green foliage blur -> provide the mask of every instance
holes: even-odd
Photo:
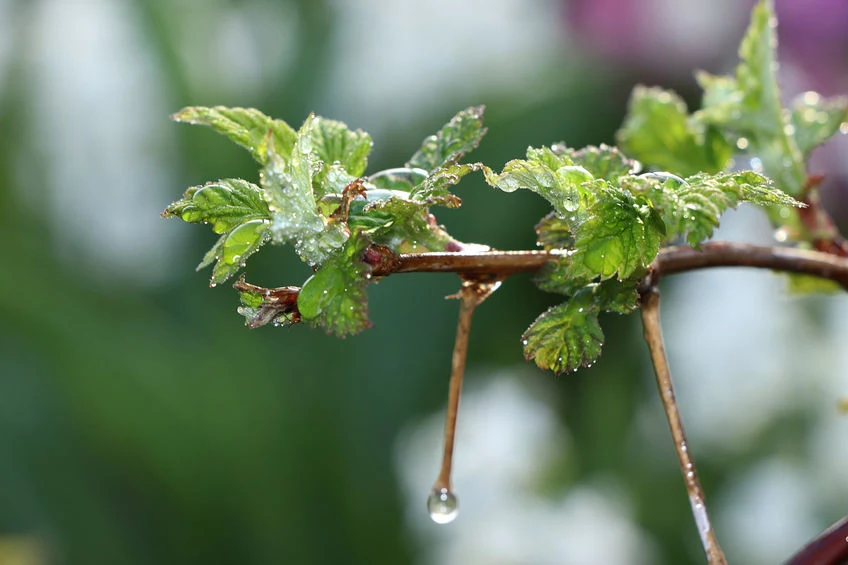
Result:
[[[0,565],[80,564],[412,564],[427,549],[405,527],[406,504],[397,479],[394,452],[399,431],[440,408],[445,401],[458,303],[443,299],[459,287],[453,275],[396,275],[369,288],[371,329],[341,341],[305,327],[246,329],[236,310],[238,294],[224,285],[209,290],[207,272],[192,271],[215,235],[157,218],[153,230],[132,230],[140,212],[128,201],[107,196],[148,181],[159,212],[190,186],[229,176],[256,180],[250,156],[207,130],[166,123],[170,112],[189,105],[251,106],[296,125],[313,111],[375,134],[370,171],[399,165],[457,109],[485,102],[488,133],[473,158],[499,167],[531,146],[564,140],[572,147],[613,141],[635,79],[622,68],[591,68],[563,47],[537,61],[544,84],[482,86],[432,93],[424,109],[381,120],[381,111],[337,113],[349,92],[332,92],[336,40],[349,31],[339,5],[325,0],[173,3],[163,0],[87,2],[6,2],[7,37],[0,80],[0,233],[5,259],[0,271]],[[700,563],[699,544],[671,446],[639,445],[632,432],[638,408],[654,394],[637,318],[602,315],[606,352],[594,368],[556,380],[541,371],[532,372],[533,384],[548,395],[573,439],[574,460],[551,473],[552,492],[599,477],[613,477],[626,490],[638,524],[654,538],[660,564]],[[99,96],[112,92],[114,67],[88,66],[80,99],[89,102],[82,129],[43,121],[63,106],[67,92],[42,90],[60,70],[38,62],[63,43],[45,36],[66,32],[109,60],[110,32],[58,17],[97,6],[119,16],[135,37],[128,65],[140,60],[148,71],[132,83],[141,110],[162,103],[160,137],[146,147],[115,131],[127,118],[97,111]],[[436,212],[454,237],[507,250],[535,247],[534,227],[548,206],[529,193],[501,194],[471,176],[457,188],[463,207]],[[510,279],[475,315],[469,351],[470,380],[522,363],[520,336],[538,313],[559,300],[536,289],[527,275]],[[70,163],[85,173],[114,148],[62,157],[55,152],[102,131],[172,165],[164,187],[140,177],[153,171],[117,162],[118,176],[78,175],[65,183],[57,163]],[[278,56],[280,69],[260,67],[252,80],[214,78],[239,57],[238,38],[288,33]],[[290,249],[276,248],[253,257],[247,271],[252,282],[269,286],[298,284],[309,275]],[[699,458],[705,490],[715,490],[749,462],[742,457]],[[111,261],[110,245],[122,232],[123,228],[151,266]],[[90,233],[77,245],[66,229],[91,221]],[[204,28],[237,12],[243,15],[234,28]],[[287,24],[269,31],[263,13]],[[416,22],[394,22],[387,2],[387,26],[414,26]],[[681,90],[692,97],[696,89],[692,81]]]

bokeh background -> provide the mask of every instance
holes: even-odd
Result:
[[[485,103],[490,132],[473,158],[498,166],[533,146],[563,140],[573,146],[612,141],[635,82],[675,87],[694,105],[698,96],[691,69],[730,72],[752,2],[679,0],[351,0],[0,0],[0,565],[191,564],[669,564],[704,562],[635,317],[605,317],[606,353],[594,368],[556,379],[522,363],[518,335],[554,298],[536,290],[527,276],[514,276],[475,314],[454,476],[463,511],[454,525],[438,527],[427,520],[423,502],[436,475],[457,303],[443,299],[459,282],[451,275],[401,275],[370,288],[372,330],[342,341],[305,328],[247,330],[236,310],[234,290],[207,287],[209,273],[192,270],[215,236],[157,215],[187,187],[223,177],[258,175],[248,155],[209,130],[170,123],[166,116],[186,105],[249,105],[298,125],[313,110],[374,134],[373,171],[405,162],[421,140],[464,106]],[[664,283],[664,326],[682,408],[718,531],[732,563],[775,564],[848,510],[848,420],[835,406],[848,391],[848,298],[789,296],[780,277],[761,272],[719,271],[690,274]],[[829,95],[848,91],[848,7],[840,0],[778,0],[783,81],[788,95],[811,87]],[[457,238],[513,249],[533,247],[533,226],[547,207],[531,193],[500,194],[469,178],[458,189],[464,208],[436,213]],[[300,284],[307,274],[288,248],[267,248],[248,263],[249,280],[266,285]],[[848,146],[842,139],[817,152],[816,171],[829,171],[826,199],[844,226]],[[772,230],[759,212],[744,209],[725,217],[720,237],[769,243]]]

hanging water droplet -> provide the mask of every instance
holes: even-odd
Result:
[[[453,492],[446,488],[434,489],[430,494],[427,500],[427,507],[431,520],[438,524],[446,524],[451,522],[458,516],[458,501]]]

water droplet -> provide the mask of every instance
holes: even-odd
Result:
[[[737,141],[736,145],[738,149],[743,150],[747,148],[749,144],[749,143],[748,139],[744,137],[740,137]]]
[[[528,344],[528,340],[524,339],[523,341],[522,339],[522,345],[526,347]]]
[[[328,294],[328,290],[326,289],[324,289],[323,292],[324,295],[327,295]]]
[[[585,310],[582,307],[578,309],[578,313],[581,313]]]
[[[788,238],[788,231],[784,226],[775,231],[774,235],[774,239],[779,242],[786,242]]]
[[[429,496],[427,500],[427,508],[431,519],[438,524],[446,524],[451,522],[458,516],[458,502],[457,498],[453,492],[446,488],[434,489]]]

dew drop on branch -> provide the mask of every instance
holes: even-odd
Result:
[[[451,522],[458,516],[458,502],[457,498],[453,492],[446,488],[434,489],[430,494],[427,500],[427,507],[431,520],[438,524],[446,524]]]

